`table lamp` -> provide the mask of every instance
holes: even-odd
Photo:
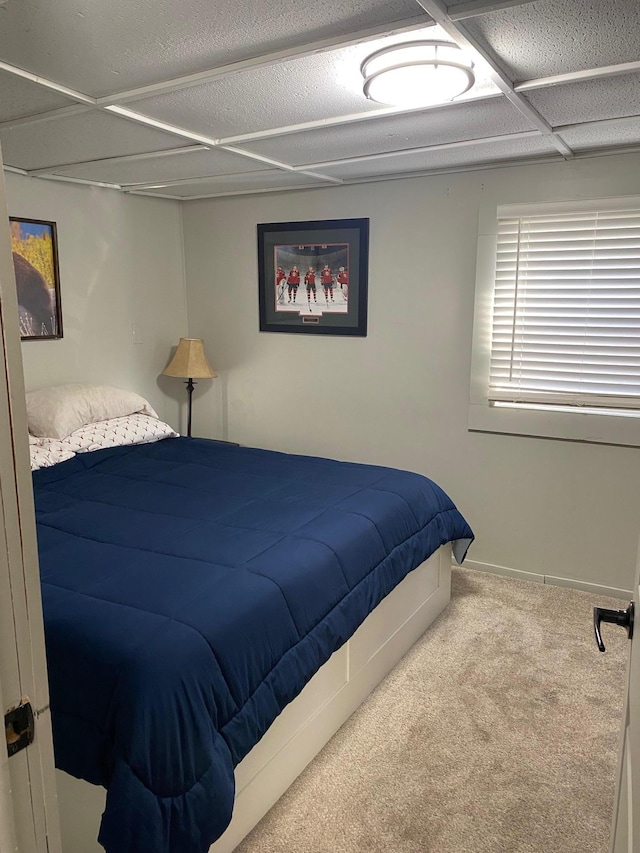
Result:
[[[208,363],[204,350],[203,339],[180,338],[178,346],[174,355],[170,362],[163,371],[163,375],[179,378],[185,378],[188,395],[188,418],[187,435],[191,438],[192,410],[192,396],[194,388],[193,379],[214,378],[218,376]]]

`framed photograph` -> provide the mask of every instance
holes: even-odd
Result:
[[[367,336],[367,304],[369,219],[343,219],[335,220],[258,224],[258,254],[260,331],[334,335]]]
[[[19,321],[22,340],[45,340],[63,338],[57,243],[56,222],[10,217],[10,232],[17,291]]]

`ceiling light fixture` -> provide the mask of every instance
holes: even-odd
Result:
[[[425,106],[449,101],[469,90],[474,83],[473,63],[461,48],[453,42],[438,40],[421,40],[395,45],[378,50],[365,59],[361,66],[364,81],[364,93],[366,97],[379,103],[396,106]]]

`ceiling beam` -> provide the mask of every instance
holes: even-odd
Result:
[[[259,170],[254,173],[241,172],[213,175],[204,175],[187,178],[164,180],[160,179],[153,181],[130,183],[122,183],[121,188],[127,192],[160,188],[175,188],[196,183],[202,183],[239,178],[246,178],[247,174],[264,174],[264,170]]]
[[[225,145],[221,149],[229,152],[255,161],[260,162],[278,169],[290,172],[302,172],[312,177],[333,183],[342,183],[342,179],[321,175],[311,171],[306,167],[296,167],[250,151],[236,148],[232,146]]]
[[[246,172],[239,172],[211,175],[207,175],[195,176],[190,178],[170,179],[165,180],[159,179],[154,181],[138,182],[124,182],[120,185],[124,191],[140,190],[146,190],[156,188],[163,188],[178,187],[195,183],[219,180],[224,180],[242,178],[246,178],[248,174],[254,174],[259,175],[272,170],[259,170],[250,173]]]
[[[155,193],[144,191],[129,190],[125,188],[121,188],[121,192],[122,192],[128,195],[138,195],[140,196],[158,199],[163,199],[180,202],[189,198],[183,198],[175,195]]]
[[[118,105],[110,105],[104,107],[105,110],[128,120],[186,139],[200,143],[207,147],[215,147],[220,143],[217,139],[196,133],[155,119],[137,112]]]
[[[415,154],[429,153],[436,151],[449,150],[476,146],[482,144],[494,144],[499,142],[530,138],[539,138],[543,136],[536,130],[531,130],[495,136],[471,139],[405,149],[395,149],[390,151],[358,156],[331,161],[308,164],[296,168],[303,170],[328,168],[332,167],[399,157]]]
[[[494,60],[492,56],[468,32],[462,23],[452,21],[442,0],[416,0],[447,33],[459,46],[474,51],[489,65],[491,77],[496,84],[507,98],[543,135],[547,136],[563,157],[568,159],[573,156],[573,152],[560,137],[554,134],[551,126],[529,102],[523,95],[515,91],[512,82]]]
[[[586,122],[554,126],[554,132],[561,134],[566,131],[612,127],[628,125],[632,127],[638,127],[640,120],[640,115],[634,115],[630,116],[626,116],[595,120]]]
[[[121,188],[128,191],[137,190],[146,190],[156,188],[167,188],[178,187],[200,182],[213,182],[219,180],[225,180],[241,178],[245,178],[250,174],[258,176],[263,175],[272,170],[259,170],[251,173],[245,172],[241,172],[213,175],[205,175],[188,178],[175,179],[163,181],[159,180],[145,182],[129,183],[125,183],[121,184]],[[333,183],[343,183],[343,179],[331,178],[324,176],[316,176],[323,181]],[[289,173],[304,174],[312,174],[299,169],[291,169]],[[317,182],[312,185],[317,187]]]
[[[44,180],[57,181],[104,188],[120,190],[121,186],[118,184],[94,180],[76,178],[68,176],[62,176],[54,174],[43,174],[38,177]]]
[[[95,98],[64,86],[48,79],[32,73],[13,65],[0,61],[0,70],[29,81],[56,92],[75,101],[90,105],[95,106],[97,102]]]
[[[226,137],[220,138],[219,145],[243,143],[290,135],[307,131],[353,124],[386,117],[425,113],[435,110],[450,109],[463,104],[468,104],[502,97],[501,91],[477,97],[464,97],[450,102],[410,108],[388,107],[311,121]]]
[[[261,163],[272,168],[283,170],[287,172],[295,172],[295,167],[293,166],[259,154],[241,149],[237,149],[232,146],[224,146],[223,150],[250,160]]]
[[[154,159],[171,156],[178,154],[190,153],[198,151],[209,150],[208,146],[198,144],[190,146],[186,146],[173,149],[126,155],[62,164],[36,169],[29,170],[25,173],[33,177],[49,174],[64,169],[72,169],[85,166],[98,165],[110,165]]]
[[[214,198],[219,198],[231,196],[263,194],[271,193],[300,191],[302,190],[322,188],[322,185],[316,182],[311,184],[304,184],[292,186],[272,187],[268,187],[257,189],[247,189],[231,190],[184,197],[140,191],[133,189],[124,191],[132,195],[144,195],[156,198],[163,198],[185,202]]]
[[[311,170],[308,168],[303,168],[297,167],[296,170],[299,174],[303,174],[310,177],[320,179],[318,180],[333,184],[340,185],[344,183],[344,180],[340,178],[324,174],[315,170]]]
[[[514,86],[515,92],[521,92],[567,84],[611,77],[640,72],[640,60],[608,66],[572,72],[567,72],[560,74],[522,82]]]
[[[425,177],[491,170],[501,168],[520,167],[532,165],[555,163],[559,164],[566,162],[559,157],[557,152],[535,156],[517,157],[464,165],[420,170],[376,176],[367,176],[350,178],[345,180],[346,185],[369,183],[400,179],[412,179],[418,177]]]
[[[0,123],[0,131],[5,130],[9,130],[24,124],[35,124],[76,115],[87,112],[91,112],[94,108],[84,105],[78,104],[45,112],[17,118],[5,121]]]

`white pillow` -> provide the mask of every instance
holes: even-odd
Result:
[[[76,430],[59,443],[68,451],[82,453],[106,448],[154,442],[167,437],[177,437],[178,435],[170,426],[154,417],[143,414],[134,414],[102,421],[85,425]]]
[[[60,441],[29,436],[30,462],[31,471],[50,466],[71,458],[76,454],[69,448],[63,447]]]
[[[90,423],[116,418],[139,412],[156,417],[156,413],[147,401],[135,392],[103,385],[81,384],[66,384],[28,392],[26,396],[28,423],[29,431],[34,435],[62,439],[80,427]]]

